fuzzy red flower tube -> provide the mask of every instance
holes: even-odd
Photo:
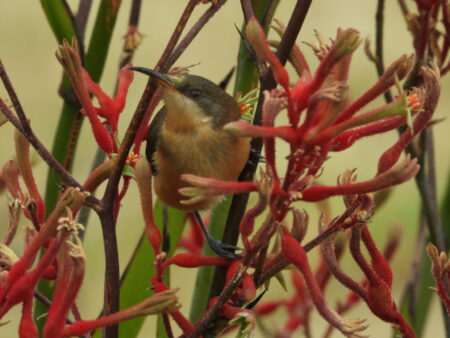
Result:
[[[310,268],[306,254],[304,250],[295,238],[291,236],[287,230],[283,228],[283,235],[281,243],[283,253],[289,262],[296,266],[302,274],[308,287],[311,299],[319,312],[329,323],[346,335],[353,335],[356,337],[364,337],[359,333],[367,327],[363,325],[364,320],[349,320],[341,317],[327,305],[321,290]]]

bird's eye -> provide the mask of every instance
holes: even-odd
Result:
[[[190,92],[191,96],[194,97],[199,97],[201,94],[201,90],[197,89],[192,89]]]

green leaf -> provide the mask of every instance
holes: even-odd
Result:
[[[155,267],[154,263],[155,259],[154,253],[147,240],[145,233],[143,233],[129,262],[122,276],[121,282],[120,299],[120,309],[125,309],[140,302],[154,293],[150,289],[150,277],[155,276]],[[186,217],[185,213],[175,209],[168,208],[169,235],[170,241],[170,248],[168,256],[172,256],[176,249],[184,228]],[[139,317],[119,324],[119,337],[129,338],[137,336],[146,318],[144,317]],[[155,222],[161,230],[163,222],[163,210],[162,203],[158,201],[155,206],[154,214],[155,216]],[[96,330],[94,337],[102,337],[102,330]]]
[[[190,311],[190,315],[189,318],[191,322],[197,321],[206,309],[209,299],[210,290],[214,275],[214,267],[210,266],[206,266],[198,269]],[[222,238],[226,220],[231,204],[231,198],[229,195],[224,201],[214,208],[209,221],[208,230],[211,236],[215,239]],[[203,256],[209,256],[216,255],[206,242],[205,243],[202,253]]]

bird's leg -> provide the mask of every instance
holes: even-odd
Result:
[[[203,221],[198,211],[194,211],[194,214],[206,238],[211,249],[220,256],[227,258],[238,258],[242,257],[242,255],[234,253],[235,250],[241,250],[240,248],[230,244],[222,243],[212,238],[203,222]]]
[[[168,228],[168,210],[167,206],[163,203],[162,212],[163,219],[162,238],[162,251],[168,253],[170,249],[170,238]]]
[[[263,155],[260,152],[253,148],[250,148],[250,150],[248,162],[253,166],[257,166],[259,162],[260,163],[265,163],[265,159]]]

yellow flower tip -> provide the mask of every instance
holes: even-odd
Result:
[[[245,103],[240,105],[241,114],[243,115],[247,115],[250,111],[251,109],[251,105],[247,103]]]
[[[418,93],[413,93],[408,96],[407,95],[407,99],[408,107],[411,109],[418,109],[421,107],[421,103],[418,95],[416,94]]]
[[[139,155],[132,152],[131,151],[128,155],[126,162],[126,165],[129,165],[136,164],[139,157]]]

